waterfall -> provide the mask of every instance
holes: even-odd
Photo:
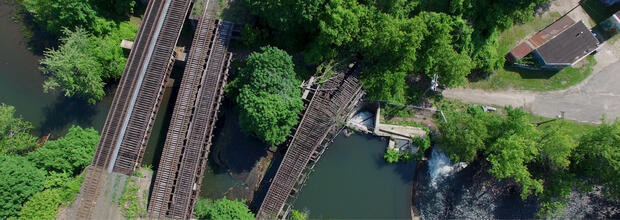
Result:
[[[447,177],[467,166],[468,165],[462,162],[453,165],[448,156],[443,152],[433,149],[431,157],[428,163],[428,170],[430,178],[430,185],[434,188],[436,188],[438,183],[443,180]]]

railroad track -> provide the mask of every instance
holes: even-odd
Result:
[[[165,80],[170,73],[174,60],[174,47],[177,41],[191,1],[187,0],[162,0],[160,1],[149,1],[144,19],[141,24],[135,42],[134,47],[131,52],[103,128],[98,146],[92,163],[89,167],[81,191],[81,199],[77,215],[78,219],[90,219],[98,196],[107,173],[116,172],[131,175],[141,161],[143,152],[148,140],[163,93]]]
[[[299,125],[284,157],[268,190],[267,194],[260,207],[257,215],[257,219],[274,219],[283,217],[281,214],[285,205],[289,199],[290,195],[299,190],[294,188],[296,185],[300,187],[305,179],[298,181],[302,175],[313,155],[319,146],[325,144],[331,140],[330,131],[336,129],[338,121],[342,119],[344,115],[348,114],[348,109],[346,109],[356,98],[360,98],[361,86],[358,80],[357,74],[340,74],[336,77],[331,79],[318,87],[309,104]],[[321,90],[321,88],[339,88],[335,90]]]
[[[226,51],[230,40],[233,24],[229,22],[215,20],[207,15],[205,11],[199,22],[192,46],[175,106],[163,150],[148,209],[151,218],[179,218],[186,219],[191,218],[194,205],[198,197],[211,142],[211,138],[226,80],[231,55]]]

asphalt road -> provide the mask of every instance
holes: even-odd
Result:
[[[620,60],[608,65],[595,73],[585,81],[575,86],[565,90],[539,93],[523,91],[486,91],[478,89],[470,89],[462,88],[450,89],[443,92],[444,96],[449,98],[456,99],[469,103],[499,106],[509,106],[522,107],[534,114],[547,117],[556,117],[561,111],[565,112],[565,119],[583,122],[596,123],[600,123],[604,114],[609,122],[620,118]]]
[[[615,62],[594,75],[587,82],[560,92],[555,92],[543,93],[536,95],[530,110],[535,114],[548,117],[553,117],[559,114],[560,111],[564,111],[566,119],[585,122],[600,123],[602,116],[605,115],[609,121],[615,120],[616,118],[620,118],[620,62]]]

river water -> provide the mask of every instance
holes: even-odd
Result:
[[[61,94],[57,93],[43,94],[42,84],[44,80],[39,69],[39,61],[42,57],[35,55],[28,49],[28,45],[21,30],[23,23],[14,21],[12,17],[15,12],[14,6],[4,1],[0,1],[0,103],[15,106],[18,115],[21,115],[24,119],[33,123],[35,127],[34,134],[39,135],[50,133],[55,137],[62,136],[71,125],[79,125],[85,127],[93,127],[99,131],[102,127],[112,99],[110,94],[95,106],[89,105],[83,100],[71,98],[66,98]]]
[[[356,218],[391,219],[410,219],[411,189],[415,166],[414,163],[403,163],[389,164],[385,162],[383,155],[387,146],[387,142],[377,137],[361,134],[354,134],[349,137],[342,135],[337,137],[316,166],[305,186],[298,195],[298,199],[294,202],[294,208],[298,210],[308,210],[311,218],[349,219]]]

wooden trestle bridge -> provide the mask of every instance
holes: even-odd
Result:
[[[109,174],[113,172],[131,176],[141,162],[163,95],[165,83],[172,69],[176,55],[174,50],[191,4],[193,0],[150,0],[140,27],[101,134],[101,138],[92,163],[89,167],[80,194],[77,209],[77,218],[86,220],[91,218]],[[226,79],[231,56],[227,49],[233,24],[229,22],[219,21],[207,15],[209,10],[205,9],[198,26],[186,65],[163,153],[148,209],[152,218],[191,218],[192,210],[198,195],[216,117]]]
[[[291,141],[283,159],[270,186],[257,214],[257,219],[277,219],[286,217],[295,198],[294,194],[299,191],[307,179],[307,175],[323,153],[328,145],[344,126],[344,122],[362,97],[364,93],[358,80],[358,74],[359,68],[353,68],[350,73],[338,75],[317,86],[303,117]]]

